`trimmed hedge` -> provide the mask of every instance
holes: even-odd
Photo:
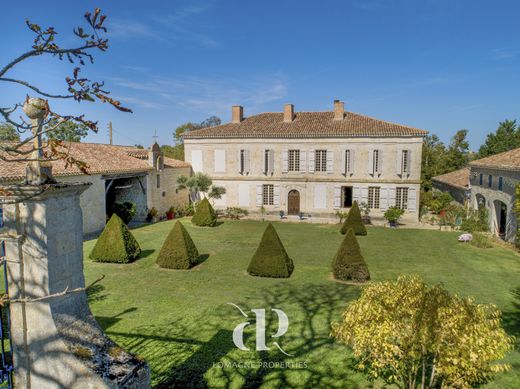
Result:
[[[294,267],[293,262],[287,253],[275,229],[270,222],[263,234],[260,244],[250,262],[247,271],[250,275],[262,277],[283,278],[288,278],[292,274]]]
[[[108,222],[89,256],[93,261],[102,262],[127,263],[135,259],[140,255],[141,251],[140,247],[137,241],[121,218],[114,213]]]
[[[346,281],[365,282],[370,279],[370,274],[366,263],[363,257],[353,229],[349,229],[346,234],[332,262],[332,270],[335,279]]]
[[[191,220],[194,225],[200,226],[204,226],[215,227],[217,220],[217,216],[215,211],[211,205],[207,198],[205,198],[199,202],[196,207],[195,213]]]
[[[177,221],[168,235],[162,246],[157,259],[157,263],[161,268],[178,269],[189,269],[198,263],[199,253],[188,232],[185,228],[182,223]]]
[[[340,231],[342,235],[346,234],[349,229],[353,229],[356,236],[357,235],[367,235],[367,231],[365,226],[362,220],[360,210],[357,201],[354,202],[350,210]]]

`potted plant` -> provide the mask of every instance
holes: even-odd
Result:
[[[282,210],[280,210],[279,213],[280,219],[284,219],[285,212]]]
[[[361,202],[359,205],[360,210],[362,213],[362,220],[364,224],[371,224],[371,219],[369,215],[370,211],[370,209],[367,203],[365,202]]]
[[[148,210],[147,216],[146,217],[146,221],[150,223],[151,222],[155,221],[156,218],[158,213],[157,209],[154,206],[152,209]]]
[[[400,217],[404,214],[404,210],[395,206],[389,208],[388,209],[384,214],[385,219],[389,222],[390,227],[394,228],[397,227],[397,223]]]
[[[175,208],[172,206],[171,206],[166,213],[166,216],[167,220],[170,220],[174,219],[175,215]]]

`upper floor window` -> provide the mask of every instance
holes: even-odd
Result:
[[[289,150],[288,153],[288,170],[291,171],[300,171],[300,150]]]
[[[404,187],[397,187],[396,190],[396,207],[403,209],[407,209],[408,205],[408,188]]]
[[[250,170],[250,150],[242,149],[239,152],[238,161],[239,169],[238,169],[240,174],[248,174]]]
[[[482,172],[479,176],[479,185],[482,186],[483,184],[483,176]]]
[[[240,168],[239,170],[242,174],[245,170],[245,150],[240,150]]]
[[[498,189],[499,191],[503,191],[503,177],[499,177],[498,185]]]
[[[157,188],[160,188],[161,183],[160,182],[160,174],[157,174],[156,177],[156,182]]]
[[[376,173],[380,172],[381,170],[381,154],[380,150],[374,150],[373,153],[373,172]]]
[[[494,176],[490,175],[488,177],[488,187],[490,187],[491,189],[493,181],[493,177]]]
[[[410,169],[410,154],[409,150],[403,150],[402,153],[402,173],[404,174],[409,173]]]
[[[274,185],[270,184],[265,184],[263,185],[263,189],[262,204],[265,205],[274,205]]]
[[[327,150],[315,150],[315,171],[318,172],[326,172],[327,170]]]
[[[351,150],[345,150],[345,163],[344,170],[345,168],[345,173],[349,173],[352,172],[352,167],[351,154]]]

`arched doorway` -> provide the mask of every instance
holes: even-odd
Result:
[[[505,239],[507,222],[507,205],[501,201],[497,200],[493,202],[494,204],[496,219],[496,233],[501,239]]]
[[[288,215],[299,215],[300,211],[300,195],[299,191],[295,190],[291,190],[288,194]]]

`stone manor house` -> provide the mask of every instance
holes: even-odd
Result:
[[[164,157],[157,142],[149,150],[133,147],[91,143],[78,143],[72,142],[67,145],[70,155],[78,160],[87,163],[87,175],[75,166],[66,167],[64,161],[53,161],[53,174],[58,182],[71,183],[91,183],[90,187],[81,194],[80,201],[83,214],[83,229],[85,234],[97,233],[105,227],[107,215],[111,214],[115,202],[133,201],[137,207],[136,221],[144,221],[149,209],[156,208],[160,216],[164,215],[170,206],[178,206],[185,205],[188,201],[188,193],[184,190],[178,190],[176,180],[179,175],[189,176],[191,172],[190,165],[185,162]],[[25,176],[25,170],[26,162],[6,162],[0,159],[0,185],[8,185],[22,182]]]
[[[232,121],[222,125],[191,131],[184,136],[185,158],[191,165],[194,172],[202,172],[211,176],[215,184],[226,187],[226,195],[215,203],[216,208],[241,207],[258,214],[262,206],[270,215],[282,211],[287,215],[300,215],[331,218],[338,211],[349,209],[355,200],[367,203],[371,210],[371,217],[381,218],[388,207],[396,206],[405,210],[404,221],[417,222],[420,185],[422,144],[426,131],[345,111],[343,102],[336,100],[332,112],[295,112],[293,104],[286,104],[283,112],[263,113],[244,118],[243,106],[232,106]]]

